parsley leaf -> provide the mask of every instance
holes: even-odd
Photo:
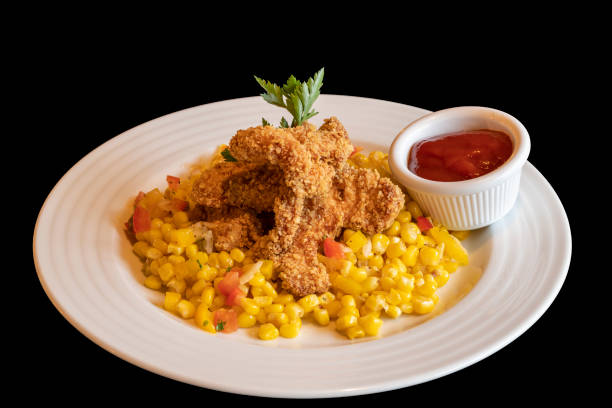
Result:
[[[237,161],[231,154],[228,148],[225,148],[221,153],[221,154],[224,158],[226,162],[235,162]]]
[[[271,126],[271,124],[264,118],[262,118],[262,126]]]
[[[305,82],[301,82],[291,75],[285,84],[281,87],[268,81],[262,79],[255,76],[256,82],[267,92],[260,94],[265,101],[274,105],[285,108],[292,114],[293,118],[291,125],[293,127],[298,126],[318,113],[312,109],[314,102],[318,97],[323,83],[324,68],[322,68],[316,74]],[[281,121],[281,127],[289,127],[287,121],[283,117]]]
[[[200,270],[201,268],[202,270],[203,266],[198,258],[197,260],[196,258],[196,261],[199,267]]]
[[[216,331],[222,331],[224,328],[225,322],[223,321],[219,321],[216,326],[216,328],[215,326]]]

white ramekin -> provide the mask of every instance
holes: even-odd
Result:
[[[389,165],[396,180],[403,184],[411,196],[420,206],[425,213],[451,230],[471,230],[487,226],[502,218],[512,209],[518,196],[521,170],[526,161],[530,151],[530,139],[527,130],[517,119],[504,112],[491,108],[472,106],[465,106],[441,110],[424,116],[411,123],[396,136],[389,153]],[[487,174],[470,180],[454,182],[444,182],[428,180],[418,176],[408,169],[408,159],[411,146],[422,139],[453,132],[478,129],[490,129],[504,132],[512,138],[513,150],[511,156],[502,166]]]

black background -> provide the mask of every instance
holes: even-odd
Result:
[[[179,46],[185,39],[140,33],[111,42],[105,35],[82,38],[69,31],[39,37],[29,50],[20,53],[28,59],[23,69],[27,80],[15,80],[22,89],[19,105],[27,118],[20,122],[29,163],[37,167],[35,188],[27,189],[30,211],[30,238],[39,211],[48,193],[66,171],[93,149],[122,132],[147,121],[178,110],[215,101],[257,95],[260,91],[253,78],[253,74],[281,83],[291,74],[302,80],[324,66],[326,70],[323,93],[354,95],[389,100],[432,110],[462,105],[482,105],[504,110],[522,121],[529,131],[533,142],[529,161],[544,175],[559,195],[570,220],[574,239],[581,210],[569,158],[578,149],[571,140],[576,113],[576,72],[568,62],[584,56],[580,46],[562,38],[544,35],[525,40],[501,39],[485,44],[486,33],[477,33],[458,40],[452,35],[435,41],[426,36],[383,36],[367,41],[341,32],[324,42],[312,42],[296,51],[288,44],[277,44],[270,38],[254,40],[247,35],[220,43],[216,40],[232,31],[228,28],[223,32],[191,33],[189,46]],[[547,312],[519,338],[486,359],[450,375],[406,389],[352,398],[348,402],[398,399],[405,404],[471,401],[525,401],[534,396],[548,399],[569,393],[589,397],[592,393],[583,331],[576,327],[580,314],[586,312],[584,297],[592,293],[577,273],[576,259],[578,248],[575,242],[572,263],[564,286]],[[15,377],[18,383],[31,385],[34,392],[22,395],[27,398],[39,395],[50,401],[133,401],[187,404],[215,401],[252,403],[255,398],[207,390],[158,376],[126,362],[103,350],[72,327],[51,304],[39,283],[32,261],[22,272],[27,278],[24,309],[18,309],[27,317],[16,343],[27,362],[18,366]]]

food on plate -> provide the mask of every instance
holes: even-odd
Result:
[[[418,142],[411,148],[408,159],[408,166],[411,171],[421,177],[436,181],[459,181],[471,179],[484,175],[496,169],[506,162],[512,153],[513,147],[512,140],[504,132],[486,129],[463,131],[434,136]]]
[[[263,340],[297,337],[304,322],[325,326],[330,325],[350,339],[378,335],[384,318],[397,318],[403,314],[423,314],[431,312],[437,302],[436,291],[460,265],[468,264],[468,255],[456,235],[433,223],[390,177],[386,153],[372,152],[367,156],[350,142],[347,130],[336,116],[328,118],[318,127],[306,121],[317,113],[311,107],[322,84],[322,70],[305,84],[291,77],[283,87],[258,79],[266,91],[264,99],[288,110],[293,116],[291,127],[284,117],[279,128],[264,120],[262,125],[238,130],[226,146],[219,148],[210,163],[197,164],[187,176],[167,176],[164,192],[158,189],[136,195],[132,216],[125,227],[132,241],[134,253],[143,260],[144,286],[165,293],[163,308],[186,319],[193,319],[196,326],[211,333],[230,333],[242,328],[253,328],[252,334]]]

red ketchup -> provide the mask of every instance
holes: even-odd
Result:
[[[411,149],[408,159],[408,168],[414,173],[423,178],[436,181],[461,181],[475,178],[491,172],[503,164],[511,155],[513,148],[512,141],[508,135],[498,131],[483,129],[444,134],[425,139],[415,144]]]

